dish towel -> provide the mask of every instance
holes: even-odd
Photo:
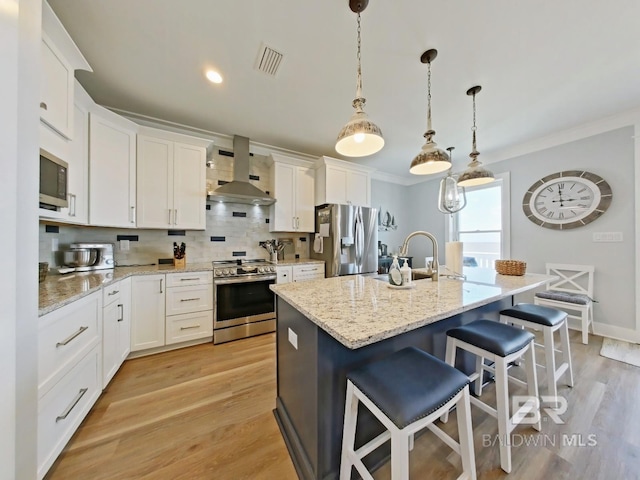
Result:
[[[323,253],[323,238],[321,234],[316,232],[315,236],[314,245],[313,243],[314,252],[319,254]]]

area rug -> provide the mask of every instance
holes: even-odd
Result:
[[[640,345],[617,340],[613,340],[609,338],[604,338],[600,354],[602,356],[639,367],[640,367]]]

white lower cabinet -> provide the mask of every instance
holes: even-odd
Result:
[[[38,338],[38,389],[37,450],[38,479],[43,478],[101,393],[102,375],[102,292],[97,291],[55,311],[41,317]]]
[[[102,344],[103,356],[102,389],[106,387],[120,367],[130,352],[131,324],[131,279],[127,278],[103,288],[103,327]]]
[[[133,277],[132,286],[131,352],[140,351],[213,336],[213,299],[212,272],[192,272],[188,273],[171,273],[164,275],[153,275]]]
[[[320,279],[325,277],[324,263],[315,263],[313,264],[287,265],[277,266],[276,269],[277,278],[276,283],[279,284],[294,282],[298,282],[311,280]]]
[[[131,289],[132,298],[131,319],[131,352],[165,346],[165,310],[166,280],[164,274],[134,276],[132,280]]]

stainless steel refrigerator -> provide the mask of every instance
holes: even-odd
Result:
[[[350,205],[330,204],[315,206],[315,236],[311,250],[311,258],[325,261],[325,277],[377,272],[378,267],[378,260],[377,241],[378,237],[377,220],[377,209]]]

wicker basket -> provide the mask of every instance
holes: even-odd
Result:
[[[515,260],[495,260],[495,270],[500,274],[504,275],[521,276],[525,274],[526,270],[526,262]]]
[[[42,262],[40,263],[39,264],[39,283],[42,283],[46,278],[49,264],[46,262]]]

